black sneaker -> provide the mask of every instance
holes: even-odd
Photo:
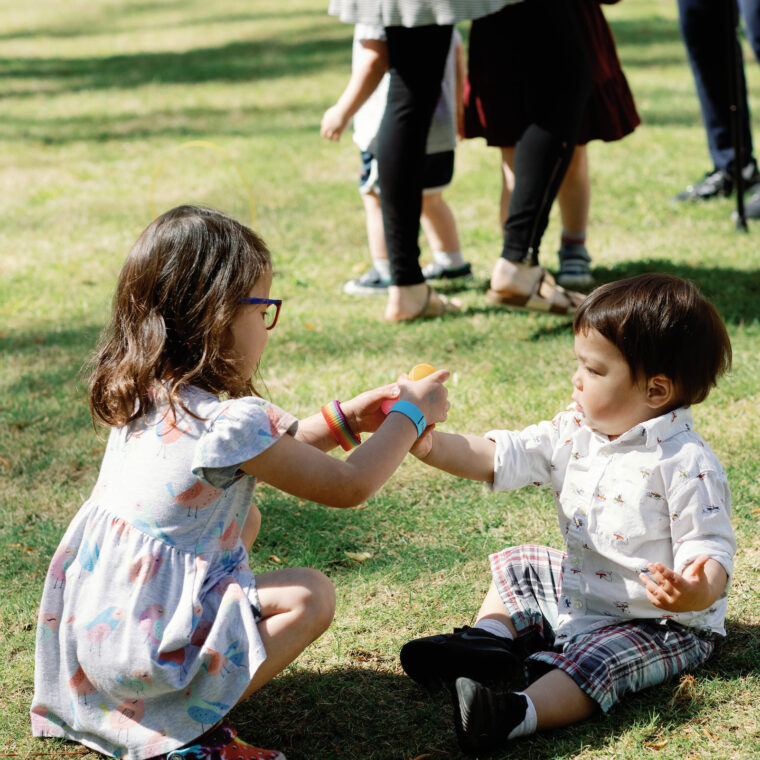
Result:
[[[522,658],[518,655],[515,644],[512,640],[492,634],[484,629],[465,627],[455,629],[453,633],[430,636],[408,642],[401,648],[400,657],[402,667],[409,677],[427,688],[450,686],[459,676],[467,676],[483,682],[505,682],[522,670]]]
[[[508,692],[496,692],[469,678],[457,678],[452,691],[455,727],[460,746],[465,753],[470,754],[490,753],[503,748],[507,745],[509,733],[524,720],[527,711],[528,703],[524,695]]]
[[[422,268],[422,274],[426,280],[467,279],[472,279],[471,265],[467,262],[460,267],[448,269],[441,264],[434,261]]]
[[[682,201],[708,200],[718,196],[729,196],[733,191],[733,180],[730,174],[724,170],[714,169],[710,172],[707,172],[703,178],[694,184],[689,186],[675,196],[673,200]]]
[[[363,296],[372,295],[386,295],[390,281],[383,279],[377,270],[374,267],[360,277],[345,284],[343,288],[343,292],[350,295],[359,295]]]

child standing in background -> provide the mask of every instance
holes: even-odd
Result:
[[[37,636],[32,724],[34,735],[64,737],[123,760],[205,758],[283,760],[280,752],[259,749],[240,740],[223,718],[237,704],[270,680],[328,628],[336,606],[332,584],[322,573],[306,568],[290,568],[252,575],[247,556],[259,530],[261,515],[251,501],[257,478],[298,497],[340,508],[361,504],[392,475],[425,425],[446,419],[446,370],[417,381],[370,390],[341,405],[333,400],[317,414],[300,421],[257,395],[252,380],[283,301],[271,298],[272,266],[266,244],[252,231],[220,212],[185,205],[161,215],[142,233],[119,275],[112,322],[98,355],[90,387],[92,420],[111,429],[96,487],[69,526],[53,558],[43,591]],[[338,443],[353,453],[344,461],[325,454]],[[400,398],[386,418],[380,409],[384,398]],[[361,431],[375,434],[361,447]]]
[[[562,224],[557,282],[567,288],[586,288],[592,284],[591,259],[585,246],[591,196],[587,143],[592,140],[616,141],[633,132],[640,122],[633,97],[619,60],[612,32],[599,3],[614,4],[619,0],[571,0],[570,8],[576,17],[592,74],[593,85],[573,155],[557,194]],[[465,87],[464,137],[484,137],[489,145],[501,148],[502,190],[500,201],[500,223],[502,228],[509,217],[509,207],[515,184],[515,147],[530,119],[532,98],[541,98],[541,93],[526,90],[524,65],[518,48],[509,42],[521,32],[504,13],[473,21],[470,34],[469,55],[469,77]]]
[[[344,292],[354,295],[386,294],[391,279],[380,203],[376,151],[376,137],[385,109],[389,81],[387,47],[384,28],[357,23],[354,33],[351,77],[339,100],[324,113],[321,124],[321,136],[337,142],[353,116],[354,131],[353,138],[361,153],[362,168],[360,176],[359,189],[364,205],[372,268],[359,278],[345,283]],[[422,269],[426,280],[471,278],[471,267],[463,258],[453,213],[441,194],[450,184],[453,177],[457,127],[463,111],[464,53],[460,34],[454,29],[439,99],[428,136],[422,208],[420,221],[433,253],[433,261]]]
[[[452,687],[457,734],[463,751],[475,754],[504,749],[513,738],[583,720],[598,707],[606,711],[627,694],[661,682],[706,661],[722,635],[736,544],[730,521],[730,495],[726,476],[715,454],[694,430],[690,406],[702,401],[731,363],[731,344],[720,316],[692,284],[670,275],[650,274],[607,284],[594,291],[579,307],[574,319],[576,370],[572,377],[574,409],[521,431],[493,430],[483,438],[430,431],[412,451],[426,463],[462,477],[485,481],[497,492],[533,484],[551,486],[565,543],[564,551],[537,545],[514,546],[490,556],[492,583],[473,627],[410,641],[401,650],[401,664],[410,677],[425,685],[445,684]],[[524,663],[530,683],[524,692],[499,691],[484,684],[509,681]]]

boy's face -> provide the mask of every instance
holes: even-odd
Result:
[[[585,333],[581,331],[575,335],[575,354],[579,365],[572,378],[574,388],[572,397],[584,418],[585,424],[595,431],[607,435],[611,440],[619,436],[639,423],[656,416],[660,413],[649,401],[647,382],[633,378],[627,362],[617,347],[593,328]]]

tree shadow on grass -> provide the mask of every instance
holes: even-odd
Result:
[[[424,756],[432,758],[462,758],[454,732],[450,697],[444,692],[429,694],[401,673],[397,656],[362,649],[360,644],[339,654],[346,665],[315,672],[293,667],[232,712],[230,718],[245,739],[257,745],[280,749],[291,759],[323,760],[327,758],[361,758],[365,760],[386,760]],[[616,735],[653,723],[650,736],[643,730],[642,742],[661,740],[663,725],[669,733],[678,733],[687,722],[715,717],[708,699],[700,699],[689,675],[627,697],[607,714],[599,713],[580,724],[535,735],[512,744],[509,752],[494,757],[522,757],[535,760],[569,758],[607,747]],[[736,639],[731,653],[720,649],[707,666],[694,672],[696,682],[712,678],[728,683],[742,679],[756,670],[758,657],[758,627],[729,624],[729,636]],[[740,650],[750,651],[746,656],[733,653]],[[662,720],[650,720],[659,713]]]

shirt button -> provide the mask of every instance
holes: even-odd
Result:
[[[579,599],[577,599],[574,604],[574,606],[578,609],[582,609],[584,605],[583,606],[583,602]]]

